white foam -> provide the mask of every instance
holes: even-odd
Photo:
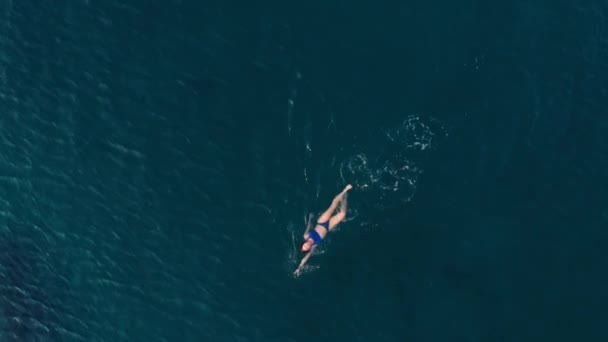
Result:
[[[379,131],[377,135],[385,139],[374,137],[373,148],[363,150],[344,161],[340,168],[340,175],[344,182],[352,183],[358,190],[367,192],[366,197],[376,205],[383,206],[382,200],[395,195],[401,200],[407,202],[411,200],[415,192],[418,178],[423,173],[425,161],[429,153],[435,146],[437,136],[445,135],[445,131],[439,122],[433,119],[423,119],[416,115],[408,115],[399,125],[394,128]]]

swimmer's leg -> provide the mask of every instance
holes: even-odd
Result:
[[[347,191],[351,189],[352,187],[350,184],[346,186],[344,190],[333,199],[331,204],[327,210],[319,217],[318,222],[324,222],[331,219],[333,213],[340,203],[345,198]]]
[[[347,197],[345,196],[344,195],[343,199],[340,204],[340,211],[335,215],[330,218],[330,222],[329,229],[331,230],[335,228],[339,223],[343,221],[346,216],[347,210]]]

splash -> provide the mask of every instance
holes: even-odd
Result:
[[[380,143],[374,144],[374,148],[363,151],[349,158],[342,163],[340,170],[342,179],[353,184],[358,190],[366,193],[366,198],[376,206],[386,207],[386,201],[410,202],[415,193],[418,180],[424,169],[424,163],[427,159],[429,154],[436,146],[438,138],[447,135],[442,125],[436,119],[423,119],[415,115],[410,115],[396,128],[380,131],[373,140]]]

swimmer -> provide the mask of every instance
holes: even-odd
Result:
[[[303,235],[304,241],[301,247],[301,251],[306,254],[303,258],[298,267],[294,272],[296,276],[300,274],[303,266],[307,262],[316,246],[324,239],[328,232],[334,229],[345,218],[347,210],[347,202],[346,197],[347,193],[352,187],[350,184],[345,187],[343,191],[335,197],[329,207],[319,218],[313,230],[311,225],[312,213],[309,217],[307,227]],[[339,212],[334,215],[333,214],[339,204]]]

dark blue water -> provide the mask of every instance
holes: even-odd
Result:
[[[598,341],[607,340],[608,198],[608,63],[608,6],[600,2],[535,1],[485,2],[418,1],[377,3],[336,1],[293,3],[206,2],[178,0],[159,2],[78,1],[45,3],[5,0],[0,7],[0,341]],[[353,183],[347,221],[326,239],[300,278],[291,276],[300,258],[297,251],[307,213],[321,213],[346,183]]]

